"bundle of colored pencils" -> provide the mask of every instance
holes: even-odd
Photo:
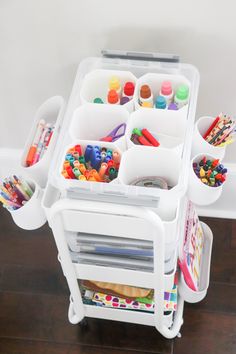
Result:
[[[16,210],[20,208],[32,197],[33,193],[32,189],[26,181],[14,175],[14,176],[6,178],[5,180],[0,183],[0,202],[2,203],[4,207],[10,211]]]
[[[234,137],[236,125],[236,121],[231,118],[228,116],[224,115],[221,113],[214,121],[207,131],[206,132],[203,137],[209,144],[219,147],[223,147],[230,144],[234,142],[233,135]]]

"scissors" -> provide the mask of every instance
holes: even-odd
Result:
[[[114,142],[115,141],[121,137],[124,136],[126,129],[126,123],[122,123],[113,130],[106,136],[100,139],[100,141],[110,142]],[[119,130],[120,132],[118,135]]]

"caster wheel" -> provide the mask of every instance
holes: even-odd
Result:
[[[177,338],[181,338],[182,336],[180,332],[177,334]]]
[[[84,319],[81,319],[83,320],[79,322],[79,326],[82,328],[87,328],[88,326],[88,321],[85,317]]]

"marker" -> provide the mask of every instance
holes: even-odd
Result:
[[[220,118],[221,117],[216,117],[215,119],[206,132],[203,136],[204,139],[208,138],[207,137],[213,129],[217,124],[219,122]]]
[[[93,102],[93,103],[102,104],[104,103],[102,99],[98,97],[94,99]]]
[[[80,181],[86,181],[86,177],[84,175],[80,175],[79,178]]]
[[[173,92],[172,85],[170,81],[163,81],[161,87],[159,95],[165,98],[167,106],[168,104],[169,106],[171,102],[172,102],[174,94]]]
[[[132,132],[132,134],[135,134],[139,136],[142,136],[142,133],[140,129],[136,128],[134,128]]]
[[[178,107],[178,109],[182,108],[184,106],[188,103],[189,95],[189,89],[187,85],[182,84],[182,85],[179,86],[174,97],[174,101]]]
[[[143,135],[153,146],[158,147],[160,144],[147,129],[142,129],[142,131],[141,131]]]
[[[153,95],[150,88],[147,84],[143,85],[142,85],[140,89],[139,98],[139,103],[141,107],[144,102],[149,102],[153,107]]]
[[[118,94],[115,90],[111,90],[108,92],[107,101],[110,104],[114,104],[119,105],[120,103],[120,99]]]
[[[99,170],[99,175],[101,179],[103,179],[108,168],[108,164],[103,162],[101,165],[100,169]]]
[[[161,96],[157,96],[155,103],[155,108],[160,109],[166,109],[167,105],[165,97]]]
[[[134,144],[139,145],[141,145],[138,139],[139,137],[140,136],[136,134],[132,134],[131,136],[131,140]]]
[[[38,144],[40,140],[44,127],[46,123],[43,119],[39,121],[36,132],[34,138],[34,139],[30,148],[27,155],[26,160],[26,164],[27,166],[31,166],[33,162],[35,153],[36,153]]]
[[[149,146],[153,146],[144,136],[140,136],[139,135],[138,140],[141,144],[142,145]]]
[[[126,82],[124,86],[123,91],[122,97],[126,97],[130,99],[128,100],[131,100],[133,98],[135,86],[133,82]]]

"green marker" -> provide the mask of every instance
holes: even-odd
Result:
[[[174,97],[174,101],[178,107],[178,109],[182,108],[184,106],[188,103],[189,97],[189,90],[188,86],[183,84],[178,87],[176,93]]]
[[[80,156],[79,158],[79,162],[82,164],[85,164],[85,160],[84,156]]]
[[[76,168],[73,168],[73,172],[76,177],[79,178],[79,177],[81,174],[81,173],[78,168],[74,167]]]
[[[98,97],[94,99],[93,102],[93,103],[102,104],[104,103],[102,99]]]
[[[132,134],[135,134],[139,136],[142,136],[142,134],[141,130],[137,129],[139,128],[134,128],[132,132]]]

